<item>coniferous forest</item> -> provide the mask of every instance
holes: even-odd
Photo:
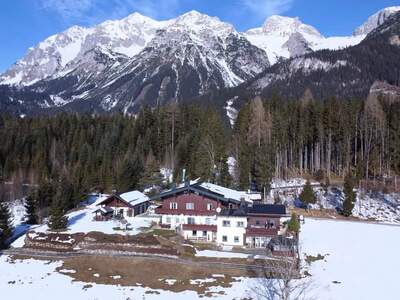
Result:
[[[342,179],[349,173],[359,180],[381,180],[400,173],[400,102],[341,100],[318,101],[305,97],[299,101],[285,101],[276,97],[266,99],[257,98],[244,105],[238,113],[235,125],[231,128],[226,117],[211,107],[172,104],[154,109],[145,107],[137,116],[125,116],[121,114],[92,116],[93,115],[61,114],[52,117],[20,118],[5,116],[0,117],[0,179],[2,183],[2,199],[11,194],[16,199],[25,186],[39,186],[35,193],[41,213],[46,216],[55,194],[59,194],[65,208],[72,208],[82,200],[82,196],[92,191],[121,192],[133,189],[141,189],[161,182],[160,168],[172,169],[175,181],[180,181],[184,168],[189,179],[201,178],[223,185],[245,189],[252,188],[260,191],[268,187],[272,177],[284,178],[292,176],[313,176],[326,181]],[[235,157],[236,163],[229,173],[228,157]]]

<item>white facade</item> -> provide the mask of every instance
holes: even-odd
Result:
[[[216,233],[208,230],[202,231],[204,230],[183,230],[182,229],[181,234],[185,239],[202,241],[207,242],[211,242],[215,241],[216,235]]]
[[[245,244],[244,238],[245,236],[247,224],[247,217],[225,216],[217,216],[217,243],[221,245],[234,246],[244,246]]]
[[[171,229],[176,229],[180,227],[184,224],[206,225],[217,225],[217,220],[216,215],[212,216],[202,216],[194,215],[192,216],[186,215],[180,214],[182,215],[161,215],[161,224],[167,224],[171,226]]]

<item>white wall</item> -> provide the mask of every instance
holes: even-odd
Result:
[[[246,231],[247,223],[247,217],[231,217],[217,216],[217,243],[222,245],[237,246],[242,246],[245,244],[244,237]],[[230,221],[230,226],[228,227],[223,226],[224,221]],[[238,227],[237,222],[243,222],[243,227]],[[223,236],[227,236],[227,240],[225,243],[223,240]],[[238,237],[239,239],[236,243],[235,241],[235,237]]]
[[[169,224],[171,225],[171,229],[174,229],[178,227],[183,224],[188,224],[188,217],[190,217],[194,218],[195,222],[194,224],[199,225],[216,225],[216,216],[196,216],[176,215],[163,215],[162,214],[161,219],[162,224]],[[209,222],[207,224],[207,220],[208,218]]]

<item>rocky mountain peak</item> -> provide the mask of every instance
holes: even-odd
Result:
[[[365,23],[364,23],[354,31],[353,35],[357,36],[358,35],[366,35],[368,34],[376,28],[384,23],[389,17],[395,13],[400,11],[400,6],[394,6],[392,7],[388,7],[381,10],[369,17]]]
[[[266,20],[263,25],[262,29],[265,33],[273,35],[285,36],[289,36],[295,33],[303,33],[311,35],[314,35],[318,37],[322,37],[321,33],[313,27],[309,25],[304,24],[298,17],[292,18],[283,16],[273,15]]]

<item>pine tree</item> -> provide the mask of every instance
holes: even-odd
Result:
[[[343,204],[343,215],[348,216],[346,217],[350,216],[355,205],[356,198],[356,194],[354,191],[354,180],[350,174],[347,174],[344,181],[344,194],[345,198]]]
[[[229,172],[229,167],[226,156],[225,155],[220,163],[221,165],[221,171],[220,169],[218,184],[223,185],[221,186],[229,187],[231,186],[232,178]]]
[[[65,212],[62,206],[58,201],[54,201],[50,209],[50,215],[48,225],[50,229],[55,231],[59,230],[63,230],[67,228],[68,220],[68,218],[69,217],[65,216]]]
[[[8,238],[11,237],[12,233],[11,216],[10,210],[9,209],[5,202],[0,202],[0,248],[1,248],[5,247],[5,243]]]
[[[298,233],[300,229],[300,224],[298,220],[297,215],[294,213],[292,213],[291,219],[289,221],[287,226],[288,230],[289,231],[298,234]]]
[[[48,225],[51,230],[63,230],[67,228],[68,220],[68,218],[69,217],[65,216],[65,209],[66,205],[65,200],[63,193],[63,189],[61,185],[63,183],[60,183],[57,189],[57,191],[53,199],[50,210],[50,215]]]
[[[267,152],[266,147],[261,147],[256,149],[255,154],[254,161],[254,165],[252,175],[253,180],[256,186],[258,191],[263,192],[269,193],[271,178],[272,180],[272,171],[270,166],[269,161],[266,155]]]
[[[302,201],[307,204],[315,204],[316,202],[316,197],[309,181],[307,180],[306,184],[303,189],[299,197],[301,201]]]
[[[152,153],[151,151],[146,160],[144,173],[143,174],[140,179],[139,184],[140,188],[143,189],[154,186],[161,186],[163,178],[162,177],[159,166]]]
[[[30,196],[26,197],[25,203],[25,207],[26,215],[25,213],[26,223],[32,225],[33,225],[38,223],[38,219],[36,213],[36,202],[33,196],[32,195],[28,195]]]

